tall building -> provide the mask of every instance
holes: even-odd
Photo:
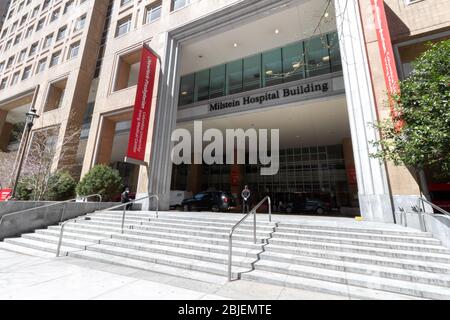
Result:
[[[9,6],[11,1],[9,0],[5,0],[0,2],[0,31],[1,31],[3,24],[7,16]]]
[[[42,85],[36,103],[40,116],[35,131],[57,126],[57,150],[70,150],[56,155],[54,168],[69,168],[77,178],[99,163],[110,165],[119,170],[124,182],[139,194],[154,193],[160,194],[162,207],[168,210],[170,190],[186,190],[194,193],[209,189],[219,189],[236,194],[248,183],[258,197],[270,193],[278,205],[285,205],[299,195],[321,199],[336,208],[349,212],[359,211],[367,220],[393,222],[400,207],[416,205],[420,190],[413,172],[371,158],[372,146],[369,142],[377,139],[377,131],[368,124],[389,115],[385,101],[387,86],[384,80],[380,47],[371,0],[232,0],[210,1],[186,0],[48,1],[13,1],[0,42],[0,127],[3,148],[12,147],[8,136],[13,119],[20,119],[29,106],[36,84]],[[202,120],[203,129],[214,128],[222,132],[230,128],[280,129],[280,166],[277,175],[260,176],[261,164],[173,164],[171,160],[171,133],[178,128],[194,134],[194,121]],[[444,0],[387,0],[384,4],[399,76],[405,77],[411,69],[410,62],[423,51],[425,42],[448,38],[450,9]],[[124,162],[128,141],[143,44],[147,45],[159,55],[146,153],[147,167]],[[66,144],[64,140],[80,130],[77,141]]]

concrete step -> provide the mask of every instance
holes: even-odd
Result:
[[[96,245],[87,247],[86,250],[98,252],[111,255],[145,261],[147,262],[156,263],[164,265],[168,265],[173,267],[182,268],[225,276],[227,275],[227,264],[221,263],[220,264],[212,262],[195,259],[172,256],[169,255],[143,251],[138,251],[133,249],[125,248],[103,244]],[[233,272],[236,274],[243,272],[247,272],[251,270],[251,267],[246,268],[237,266],[233,266]]]
[[[332,260],[320,258],[309,257],[278,253],[269,251],[261,254],[261,260],[265,260],[270,261],[274,264],[275,268],[269,271],[278,272],[284,272],[287,270],[279,270],[277,266],[278,262],[295,265],[300,265],[310,267],[340,271],[348,273],[353,273],[379,277],[432,285],[450,288],[450,274],[437,274],[429,272],[412,270],[406,270],[403,268],[390,267],[373,264],[364,264],[352,262]]]
[[[278,224],[279,228],[295,230],[302,230],[304,229],[309,230],[311,229],[329,231],[337,231],[357,233],[381,234],[385,235],[400,236],[425,237],[432,237],[432,234],[428,232],[422,232],[415,230],[417,229],[408,228],[396,225],[395,228],[376,228],[368,226],[362,222],[360,227],[350,227],[338,225],[322,225],[318,222],[311,223],[311,222],[300,224],[294,223],[281,222]]]
[[[450,255],[443,253],[432,253],[416,251],[409,251],[385,248],[367,247],[356,244],[352,245],[346,244],[338,244],[326,242],[299,240],[273,238],[268,240],[269,245],[264,248],[267,250],[276,250],[281,248],[281,252],[289,253],[290,252],[295,252],[296,248],[305,248],[327,250],[334,252],[346,252],[366,254],[378,256],[416,260],[427,261],[433,261],[446,263],[450,263]]]
[[[450,289],[442,287],[419,283],[390,279],[374,276],[359,274],[345,272],[299,265],[295,265],[265,260],[260,260],[254,266],[258,270],[281,273],[288,275],[344,284],[386,291],[405,295],[409,295],[427,299],[450,299]]]
[[[338,283],[307,278],[271,272],[257,269],[249,273],[245,273],[241,275],[241,279],[249,280],[276,285],[300,289],[344,296],[353,299],[360,299],[371,300],[375,299],[380,300],[416,300],[420,298],[407,295],[397,294],[384,291]]]
[[[52,253],[55,258],[57,247],[56,243],[46,242],[39,240],[29,239],[21,237],[22,238],[8,238],[4,240],[7,244],[8,243],[27,248]],[[77,251],[81,251],[86,249],[88,245],[87,244],[82,247],[78,243],[70,241],[66,241],[62,244],[60,252],[60,256],[65,256],[69,252]]]
[[[168,275],[201,281],[211,283],[216,283],[218,284],[227,282],[226,277],[219,275],[196,271],[183,268],[179,268],[171,266],[148,262],[148,261],[139,260],[118,256],[92,251],[78,251],[69,253],[70,257],[105,263],[111,265],[116,265],[133,268],[139,271],[140,270],[148,271]]]
[[[163,228],[169,228],[184,229],[213,232],[220,232],[229,233],[231,229],[231,225],[227,227],[212,225],[207,226],[201,225],[184,224],[180,222],[161,222],[157,219],[149,221],[144,219],[125,219],[124,225],[136,225],[151,226]],[[121,219],[104,217],[92,215],[90,222],[96,222],[101,223],[107,225],[121,225]],[[274,231],[273,227],[264,226],[257,224],[257,232],[264,234],[270,233]],[[253,225],[251,226],[246,225],[236,229],[236,233],[248,233],[253,232]]]
[[[137,234],[142,232],[143,236],[147,232],[163,232],[168,234],[185,235],[200,237],[228,239],[228,232],[214,232],[200,231],[193,229],[187,229],[155,227],[150,225],[147,226],[143,225],[129,225],[126,224],[123,230],[127,229],[131,233]],[[83,220],[73,224],[80,228],[91,228],[104,230],[108,230],[119,233],[121,232],[120,224],[108,223],[100,223],[95,221]],[[242,240],[253,241],[253,233],[240,230],[242,231],[238,232],[233,235],[233,239]],[[271,236],[269,233],[263,233],[257,232],[257,238],[258,242],[264,241]]]
[[[39,233],[28,233],[30,234],[26,234],[22,235],[22,239],[26,239],[43,242],[48,243],[55,244],[55,250],[57,246],[59,241],[59,235],[57,236],[51,236]],[[65,237],[63,237],[62,242],[62,246],[72,247],[74,248],[83,249],[87,248],[85,247],[99,242],[98,241],[94,241],[82,239],[72,239]]]
[[[26,247],[20,244],[15,244],[8,242],[2,241],[4,242],[0,242],[0,250],[4,250],[22,254],[36,257],[47,258],[54,258],[56,254],[36,249],[34,249]]]
[[[219,244],[212,244],[190,241],[187,237],[185,241],[165,239],[166,238],[136,236],[128,234],[116,234],[112,235],[108,234],[101,234],[104,236],[98,236],[86,235],[82,233],[72,232],[67,232],[67,229],[64,233],[64,239],[71,239],[97,242],[101,239],[111,238],[132,241],[135,243],[142,243],[164,245],[178,248],[193,249],[201,251],[226,254],[224,253],[228,253],[228,246],[226,241]],[[257,254],[262,252],[261,245],[255,245],[253,249],[241,247],[233,241],[233,255],[250,257],[257,259]],[[59,237],[59,232],[56,230],[47,229],[49,230],[37,230],[37,233],[55,237]]]
[[[163,217],[160,216],[159,218],[151,217],[150,219],[146,216],[138,216],[140,217],[126,215],[126,221],[130,220],[136,222],[147,221],[170,224],[173,223],[185,225],[197,226],[216,227],[225,228],[229,230],[235,225],[238,220],[233,220],[229,222],[214,222],[198,220],[188,219],[175,219]],[[94,219],[95,218],[112,219],[121,221],[122,217],[122,214],[100,213],[87,214]],[[258,227],[262,229],[271,229],[275,227],[275,223],[268,223],[264,221],[258,220],[257,223]],[[240,228],[245,229],[253,229],[253,218],[249,216],[248,220],[245,220],[240,226]]]
[[[228,261],[228,253],[218,253],[201,251],[193,249],[179,248],[155,244],[137,243],[133,241],[112,238],[110,239],[101,240],[100,243],[108,246],[132,249],[138,252],[147,252],[171,256],[178,257],[187,258],[199,261],[204,261],[213,262],[218,264],[227,265]],[[233,256],[232,263],[233,265],[247,268],[251,268],[253,263],[258,259],[254,257],[237,256]]]
[[[302,228],[297,228],[277,227],[276,231],[286,234],[301,235],[328,236],[338,238],[356,239],[371,240],[381,241],[398,242],[404,242],[422,244],[441,245],[441,241],[437,239],[431,237],[415,236],[410,236],[408,233],[400,235],[388,235],[375,233],[359,232],[354,232],[335,230],[308,229]]]
[[[282,239],[300,241],[310,241],[324,243],[326,243],[356,245],[364,247],[368,247],[383,248],[401,250],[410,251],[429,252],[446,254],[450,254],[450,250],[440,245],[439,241],[432,244],[426,244],[405,242],[391,241],[372,240],[341,237],[329,236],[321,236],[306,234],[283,233],[277,230],[273,235],[273,239]]]
[[[132,236],[142,240],[155,238],[161,241],[170,241],[195,242],[199,244],[213,246],[217,245],[222,246],[228,246],[228,240],[226,239],[202,237],[194,237],[187,235],[183,235],[171,234],[163,232],[149,232],[137,231],[133,229],[125,229],[123,236]],[[67,224],[64,233],[69,232],[96,237],[111,238],[112,236],[119,239],[121,235],[120,230],[108,228],[99,228],[88,226],[83,226],[79,229],[77,224]],[[250,242],[248,239],[240,240],[233,236],[233,248],[260,249],[260,244],[254,244],[252,239]],[[46,230],[50,230],[59,234],[60,226],[51,226]]]
[[[316,258],[321,258],[326,260],[347,262],[368,265],[384,266],[389,267],[435,273],[450,274],[450,264],[425,260],[417,260],[388,256],[385,257],[380,255],[358,253],[350,252],[323,250],[315,248],[311,248],[278,246],[272,244],[265,247],[265,253],[282,254],[287,254],[295,258],[301,259]]]

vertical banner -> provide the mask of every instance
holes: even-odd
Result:
[[[156,55],[145,43],[142,49],[140,68],[137,86],[137,90],[133,112],[128,147],[125,162],[140,164],[144,165],[145,154],[149,125],[153,92],[158,57]]]
[[[385,80],[389,95],[399,93],[398,75],[390,36],[388,24],[384,7],[384,0],[371,0],[374,17],[378,43],[380,54],[382,61],[382,66]]]

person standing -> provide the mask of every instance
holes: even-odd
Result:
[[[243,190],[242,189],[241,195],[243,199],[243,213],[248,213],[250,210],[250,202],[251,192],[246,184]]]
[[[124,192],[121,195],[121,202],[123,203],[127,203],[131,201],[130,196],[130,189],[127,187],[126,187]],[[132,206],[132,203],[130,203],[126,205],[126,210],[131,210]]]

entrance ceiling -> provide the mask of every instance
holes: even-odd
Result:
[[[325,18],[319,29],[314,32],[325,10],[327,4],[327,0],[313,0],[308,1],[298,1],[299,3],[275,14],[270,12],[268,16],[259,17],[259,19],[223,32],[194,42],[183,45],[181,53],[181,75],[187,74],[250,55],[261,52],[316,35],[336,30],[334,7],[332,5],[328,10],[328,18]],[[236,48],[233,44],[237,44]],[[274,32],[278,30],[277,34]]]
[[[203,120],[203,130],[210,128],[216,128],[225,132],[226,128],[235,129],[240,128],[244,129],[253,128],[257,129],[261,128],[266,129],[280,129],[280,147],[284,148],[289,147],[299,147],[317,145],[330,145],[342,143],[342,139],[346,137],[350,137],[350,131],[345,96],[340,96],[322,101],[318,101],[310,103],[302,104],[297,103],[289,105],[275,107],[268,110],[260,111],[253,111],[249,113],[231,116],[216,118],[212,118]],[[193,122],[181,123],[177,127],[187,129],[193,132]]]

